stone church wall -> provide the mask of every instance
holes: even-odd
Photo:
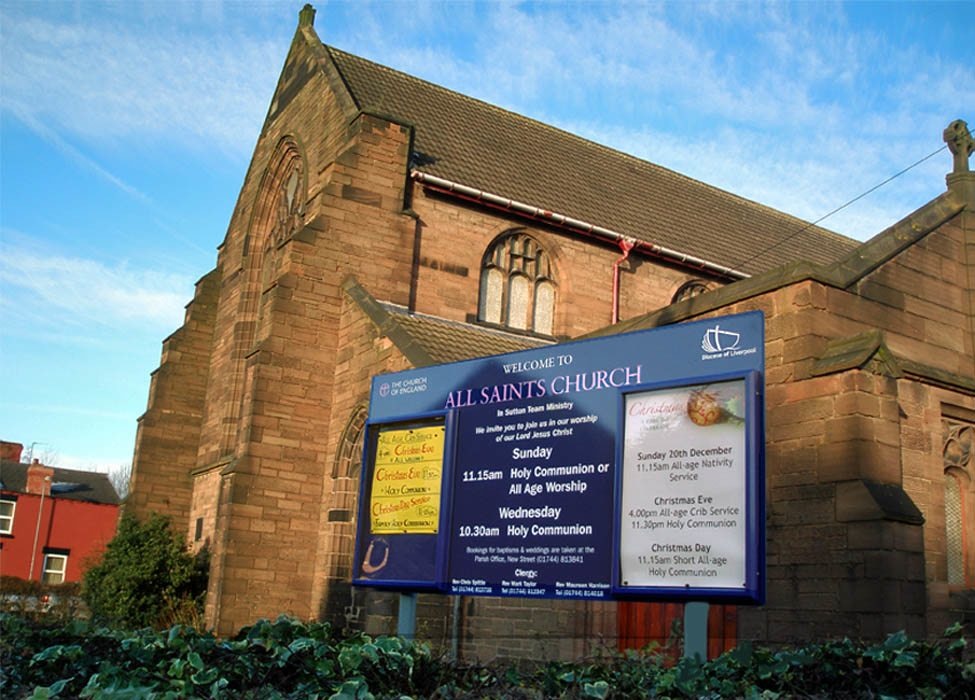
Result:
[[[159,368],[152,374],[146,411],[139,419],[132,473],[131,494],[125,504],[125,510],[141,518],[155,511],[168,516],[181,528],[188,518],[191,492],[190,472],[196,461],[196,446],[199,442],[209,370],[209,362],[220,279],[219,273],[216,269],[197,282],[194,299],[187,305],[184,324],[164,341]]]
[[[902,628],[916,636],[939,634],[951,621],[972,616],[971,596],[945,582],[944,415],[975,416],[973,392],[949,389],[950,383],[963,386],[973,378],[973,318],[964,305],[972,269],[973,216],[963,212],[845,290],[808,279],[720,307],[719,314],[759,309],[766,313],[768,601],[763,608],[740,608],[740,638],[782,643],[843,636],[879,637]],[[822,358],[864,343],[872,335],[878,346],[854,366],[833,370]],[[901,502],[883,502],[896,491],[916,506],[914,513]],[[968,504],[975,497],[969,481]],[[971,539],[972,512],[966,522]]]
[[[411,200],[419,232],[416,311],[459,321],[472,321],[477,317],[480,272],[483,256],[493,240],[509,230],[521,230],[538,240],[554,262],[557,286],[555,327],[557,336],[574,337],[609,324],[611,320],[614,262],[623,255],[618,248],[540,224],[521,220],[494,210],[462,205],[416,187]],[[717,288],[723,282],[646,259],[636,253],[621,265],[620,300],[620,318],[633,317],[667,305],[681,286],[692,279],[701,279]]]

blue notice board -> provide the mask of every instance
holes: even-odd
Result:
[[[763,405],[760,397],[764,374],[764,318],[758,311],[550,346],[526,351],[378,376],[373,379],[362,476],[353,583],[403,590],[432,589],[454,594],[579,599],[638,597],[759,601],[764,595]],[[700,518],[689,526],[697,531],[689,547],[709,548],[704,556],[736,562],[697,579],[666,573],[659,586],[644,549],[653,547],[653,529],[667,533],[672,555],[687,545],[672,520],[659,512],[668,505],[647,506],[631,489],[658,488],[669,505],[680,511],[682,499],[715,498],[714,494],[693,492],[672,459],[650,459],[656,441],[665,450],[710,451],[704,456],[727,484],[739,477],[748,483],[733,484],[741,498],[733,504],[705,503],[723,517]],[[434,494],[433,482],[418,484],[380,452],[404,444],[433,444],[429,428],[443,426],[442,454],[433,446],[421,457],[442,467],[438,511],[419,514],[432,501],[413,502]],[[672,407],[683,399],[683,427],[646,434],[647,421],[627,420],[628,412],[663,410],[647,406],[655,402]],[[695,447],[693,412],[724,426],[701,432],[710,446]],[[723,443],[733,423],[749,446],[736,451],[729,471],[730,447]],[[673,481],[658,478],[665,461]],[[711,476],[698,459],[698,479]],[[696,565],[679,567],[674,572],[708,568]],[[640,529],[655,518],[664,524]],[[684,489],[668,496],[672,483]],[[647,517],[632,516],[639,509],[647,509]],[[412,514],[400,520],[397,508]],[[706,399],[724,401],[716,409]],[[427,520],[437,517],[435,533]],[[632,450],[623,449],[627,433]]]

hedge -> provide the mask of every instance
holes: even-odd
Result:
[[[930,642],[910,640],[903,632],[890,635],[883,643],[869,644],[846,639],[775,651],[743,644],[706,664],[685,658],[676,662],[650,652],[608,652],[579,664],[552,662],[515,666],[459,663],[433,653],[428,646],[394,637],[336,636],[326,623],[303,623],[287,617],[261,621],[244,629],[232,639],[220,639],[181,625],[162,631],[149,629],[122,631],[78,620],[65,625],[42,624],[19,615],[0,614],[0,698],[197,698],[374,700],[424,698],[455,700],[486,698],[517,700],[596,698],[627,700],[650,698],[975,698],[975,669],[959,624],[948,629],[943,638]]]

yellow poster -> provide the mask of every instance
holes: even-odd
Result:
[[[378,436],[370,502],[371,530],[372,534],[437,534],[439,521],[445,430],[443,426],[421,428],[383,430]]]

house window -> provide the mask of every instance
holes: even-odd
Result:
[[[973,456],[973,437],[975,426],[957,420],[943,419],[943,434],[944,494],[947,582],[954,585],[966,585],[971,579],[969,572],[972,562],[967,561],[966,553],[971,545],[971,487],[972,471],[975,467]]]
[[[44,558],[42,576],[42,582],[48,584],[56,584],[63,583],[65,579],[68,556],[65,554],[51,553],[45,553]]]
[[[13,524],[16,502],[11,500],[0,500],[0,534],[12,534],[13,530]]]
[[[482,260],[478,321],[551,336],[554,330],[554,313],[556,297],[556,286],[549,257],[536,239],[521,232],[510,232],[495,240]]]
[[[700,280],[692,280],[682,285],[674,295],[671,303],[676,303],[699,295],[708,291],[707,283]]]

